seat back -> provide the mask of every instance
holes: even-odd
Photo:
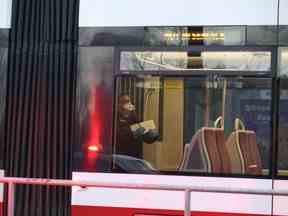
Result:
[[[245,173],[244,166],[245,168],[242,152],[240,148],[239,142],[237,142],[237,132],[232,132],[228,138],[226,142],[226,149],[227,149],[230,160],[231,168],[231,173],[238,174],[243,174]]]
[[[202,145],[203,145],[203,133],[202,129],[199,129],[193,137],[190,143],[185,145],[183,158],[181,164],[179,168],[180,171],[183,171],[208,172],[211,168],[207,151],[205,151]]]
[[[224,132],[223,128],[215,128],[214,130],[217,147],[220,158],[221,164],[221,173],[226,174],[231,173],[231,163],[227,148],[226,149],[225,140]]]
[[[226,151],[224,132],[223,127],[217,129],[217,125],[219,121],[219,117],[215,123],[215,127],[204,127],[197,131],[193,137],[190,144],[186,144],[185,146],[183,159],[179,168],[179,170],[184,171],[194,171],[212,173],[230,173],[230,162],[227,149]]]
[[[235,130],[229,137],[226,143],[227,148],[231,159],[232,169],[232,173],[250,174],[257,175],[262,174],[262,165],[260,153],[259,148],[256,141],[256,135],[254,131],[246,130],[243,122],[239,119],[235,119]]]
[[[188,159],[187,155],[189,154],[190,147],[189,149],[190,144],[188,142],[186,145],[185,143],[183,154],[182,160],[178,168],[178,170],[180,170],[185,169],[183,168],[188,165],[186,165],[188,161],[187,157]]]

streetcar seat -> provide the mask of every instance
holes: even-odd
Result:
[[[258,175],[262,174],[262,164],[261,160],[260,153],[256,140],[256,135],[254,131],[246,130],[243,122],[239,119],[235,119],[235,131],[231,133],[226,143],[226,145],[231,161],[231,169],[232,173],[243,174],[251,174]]]
[[[189,150],[190,152],[190,144],[188,143],[186,143],[184,147],[183,156],[182,160],[178,169],[180,169],[178,170],[184,169],[185,166],[188,166],[186,165],[188,161],[187,162],[187,158],[190,153]]]
[[[205,139],[203,135],[204,131],[203,128],[199,130],[198,130],[194,136],[189,144],[186,144],[184,151],[184,155],[182,161],[182,162],[179,168],[180,171],[185,171],[190,172],[188,171],[201,172],[207,172],[210,170],[211,173],[211,165],[208,154],[205,142],[203,139]]]
[[[197,131],[193,137],[190,144],[186,144],[184,150],[184,154],[179,170],[184,171],[206,172],[209,173],[226,173],[230,172],[230,162],[227,149],[226,151],[224,132],[223,127],[217,128],[218,122],[223,120],[220,118],[218,118],[215,123],[215,127],[204,127]]]
[[[222,128],[214,128],[214,130],[215,136],[217,140],[216,142],[218,150],[220,156],[221,164],[221,173],[225,174],[226,173],[231,173],[231,164],[230,159],[227,148],[226,149],[225,140],[224,129]]]

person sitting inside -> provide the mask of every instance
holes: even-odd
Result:
[[[150,129],[146,129],[141,126],[141,121],[137,115],[135,107],[132,103],[129,95],[125,94],[119,97],[118,102],[117,125],[116,144],[116,153],[119,154],[126,155],[142,159],[143,157],[143,148],[142,146],[143,142],[151,144],[159,139],[159,134],[156,130]],[[134,125],[140,125],[135,129],[131,129]]]

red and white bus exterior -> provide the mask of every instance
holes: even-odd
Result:
[[[166,1],[146,1],[138,2],[129,0],[121,2],[97,0],[80,0],[80,27],[143,26],[160,26],[207,25],[275,25],[288,25],[287,13],[288,2],[284,0],[278,1],[273,0],[241,1],[228,1],[222,0],[218,1],[206,0],[189,2],[184,0],[178,1],[176,5]],[[183,215],[184,201],[184,192],[122,189],[88,188],[72,187],[72,216],[92,215],[139,216],[178,216]],[[159,184],[166,183],[171,185],[192,186],[219,186],[252,189],[288,189],[288,180],[265,178],[233,177],[196,176],[168,175],[126,174],[74,171],[72,180],[84,180],[116,183],[120,182],[127,183],[148,183]],[[288,197],[261,195],[248,195],[191,192],[191,207],[192,215],[206,216],[235,215],[274,215],[281,216],[288,215]],[[3,185],[0,184],[0,209],[3,205]],[[2,24],[6,29],[9,25],[9,21]],[[2,17],[4,13],[0,13],[0,21],[3,21]],[[0,171],[0,176],[4,176],[4,171]],[[187,18],[187,13],[192,15]]]
[[[153,26],[228,26],[247,25],[256,26],[271,25],[276,26],[288,24],[288,19],[287,15],[288,3],[284,0],[277,2],[272,0],[258,1],[229,1],[221,0],[216,2],[209,0],[188,2],[181,0],[176,3],[160,1],[154,2],[150,1],[140,2],[127,1],[116,3],[112,1],[100,1],[82,0],[80,6],[80,28],[92,28],[119,27],[126,26],[130,27]],[[146,216],[183,215],[184,201],[184,192],[122,189],[88,188],[72,187],[72,216],[89,215]],[[74,171],[72,180],[84,180],[114,183],[146,183],[188,186],[218,186],[251,189],[284,189],[288,188],[288,181],[270,177],[257,178],[247,177],[188,176],[178,175],[119,174],[115,173],[88,172]],[[288,215],[288,197],[261,195],[247,195],[192,192],[191,197],[191,207],[192,215],[206,216],[235,215],[276,215],[280,216]]]

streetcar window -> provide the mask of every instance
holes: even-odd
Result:
[[[279,112],[279,117],[278,138],[278,174],[287,176],[288,174],[288,162],[287,158],[288,152],[288,138],[287,134],[288,128],[288,112],[287,108],[288,104],[288,80],[283,78],[280,82],[280,91]]]
[[[278,175],[284,176],[288,176],[288,162],[287,158],[288,152],[288,138],[287,134],[288,128],[288,109],[287,111],[288,103],[288,52],[288,48],[280,48],[280,63],[279,67],[280,75],[280,90],[279,109],[278,118],[279,116],[278,137]]]
[[[270,71],[271,67],[271,52],[259,51],[249,52],[251,51],[233,52],[222,52],[218,51],[212,52],[208,52],[204,51],[200,52],[195,51],[189,52],[151,52],[147,51],[139,52],[132,52],[127,51],[121,52],[121,56],[120,69],[123,71],[143,71],[184,70],[210,70],[233,71]]]
[[[208,77],[192,77],[128,76],[117,77],[116,84],[115,125],[114,154],[127,156],[148,162],[154,170],[161,172],[173,172],[215,174],[265,175],[269,173],[269,165],[271,138],[271,88],[272,84],[270,79]]]
[[[279,26],[279,45],[286,46],[288,45],[288,26]]]
[[[208,46],[211,45],[245,45],[245,26],[214,26],[192,27],[174,26],[164,27],[145,27],[144,41],[141,45],[153,46],[187,46],[195,44]],[[126,43],[122,45],[130,45]],[[126,29],[125,33],[128,31]]]
[[[246,171],[256,174],[269,174],[271,144],[272,136],[272,112],[271,108],[272,92],[272,80],[267,78],[241,78],[239,79],[235,79],[228,82],[225,111],[226,115],[225,122],[225,132],[228,136],[228,144],[232,134],[238,126],[234,119],[240,119],[243,123],[243,128],[241,124],[239,129],[245,131],[246,135],[241,134],[241,131],[237,136],[237,141],[242,152],[242,157],[244,157],[244,164]],[[238,139],[242,136],[242,140]],[[260,166],[262,171],[260,173]]]
[[[277,26],[247,26],[247,40],[246,44],[253,45],[277,45],[277,36],[278,38]]]
[[[79,50],[79,74],[77,86],[77,106],[79,130],[77,134],[78,135],[78,139],[73,149],[73,170],[110,172],[112,161],[112,139],[113,111],[113,65],[114,47],[81,47]]]
[[[285,77],[287,78],[288,76],[288,48],[280,48],[280,52],[278,53],[280,53],[279,58],[280,56],[279,64],[280,62],[279,67],[279,71],[280,75],[282,78]]]

